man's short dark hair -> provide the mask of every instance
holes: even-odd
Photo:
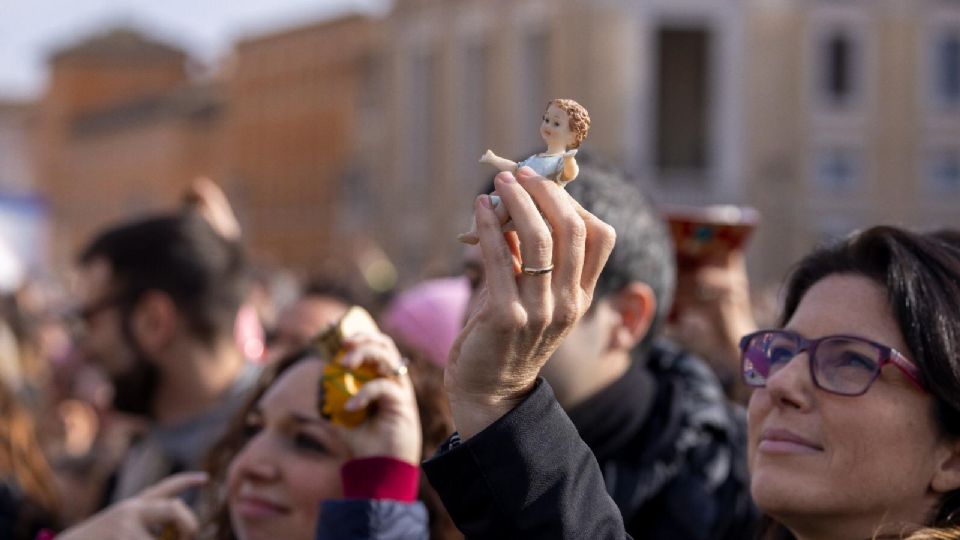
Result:
[[[646,196],[635,183],[628,182],[621,173],[588,165],[581,165],[577,179],[566,186],[568,192],[587,210],[614,228],[617,234],[616,244],[598,280],[594,296],[595,302],[606,295],[617,293],[632,282],[642,282],[651,287],[657,299],[657,315],[647,335],[651,338],[656,335],[672,304],[676,278],[676,271],[673,244],[661,215]]]
[[[194,335],[209,345],[232,332],[237,312],[245,297],[248,277],[242,248],[239,243],[222,238],[199,214],[183,213],[156,216],[111,227],[100,233],[80,254],[80,263],[86,265],[102,258],[110,265],[112,282],[109,286],[127,314],[134,307],[144,293],[153,290],[169,295]]]

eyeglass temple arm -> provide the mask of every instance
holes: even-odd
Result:
[[[903,355],[894,349],[890,349],[889,357],[891,362],[901,370],[920,390],[925,391],[927,390],[920,377],[920,373],[917,366]]]

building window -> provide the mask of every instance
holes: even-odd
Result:
[[[657,86],[655,111],[656,117],[655,165],[661,173],[691,173],[703,175],[709,166],[710,73],[711,47],[709,31],[703,28],[661,28],[657,36]]]
[[[815,172],[817,186],[823,191],[831,193],[843,193],[850,192],[860,187],[862,180],[862,160],[861,153],[855,149],[843,147],[824,148],[816,155]]]
[[[847,108],[853,105],[859,96],[860,90],[860,79],[862,56],[860,45],[852,33],[844,29],[837,29],[825,34],[820,46],[818,55],[819,87],[818,92],[826,105],[832,108]]]
[[[929,187],[932,193],[943,195],[960,195],[960,147],[950,149],[944,149],[934,152],[927,163],[927,178]]]
[[[952,108],[960,108],[960,28],[955,28],[939,35],[935,42],[935,57],[933,75],[935,79],[933,83],[938,103],[945,107]]]

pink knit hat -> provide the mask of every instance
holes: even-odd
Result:
[[[463,326],[465,313],[470,295],[470,289],[467,279],[463,277],[426,280],[405,291],[392,300],[382,314],[381,321],[384,331],[391,335],[401,343],[416,348],[431,361],[443,367],[446,363],[450,348]]]

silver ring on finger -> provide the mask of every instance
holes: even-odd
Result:
[[[396,377],[400,377],[408,373],[408,367],[409,361],[405,358],[401,358],[399,364],[395,366],[391,374],[392,376]]]
[[[542,275],[550,273],[554,269],[554,265],[552,263],[544,267],[538,268],[532,268],[525,265],[525,264],[521,266],[522,272],[527,275],[534,276]]]

